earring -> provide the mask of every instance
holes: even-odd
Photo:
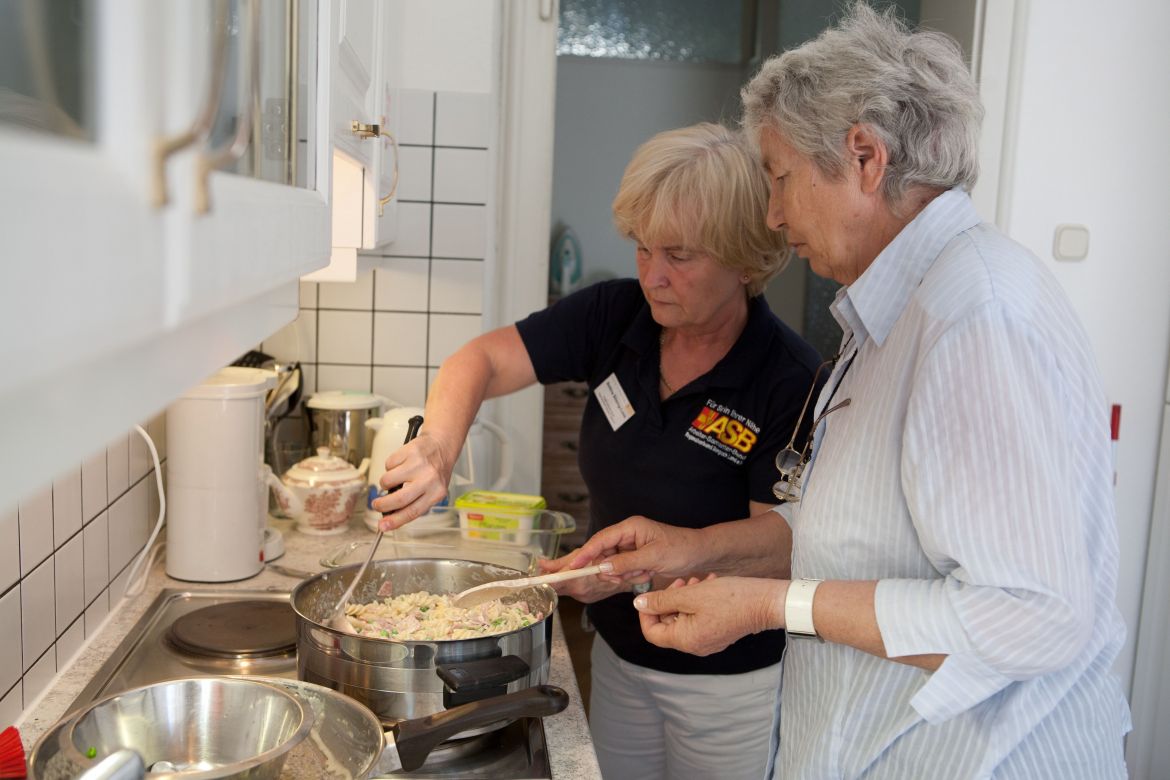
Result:
[[[745,274],[741,276],[741,283],[748,283],[750,280],[750,276],[749,276]]]

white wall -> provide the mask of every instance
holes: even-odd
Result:
[[[572,227],[580,240],[585,278],[600,270],[614,276],[634,276],[634,246],[614,231],[610,207],[626,165],[636,148],[656,132],[704,121],[720,121],[734,125],[739,115],[738,91],[743,80],[739,67],[637,60],[598,59],[563,56],[557,58],[556,116],[552,220]]]
[[[1170,89],[1170,50],[1163,34],[1170,25],[1170,5],[1163,0],[1137,0],[1109,9],[1089,0],[1028,0],[1020,65],[1017,114],[1004,155],[1015,164],[1001,173],[1000,194],[1001,226],[1048,262],[1071,297],[1090,335],[1105,381],[1109,402],[1122,404],[1116,496],[1121,549],[1118,601],[1130,633],[1117,667],[1125,685],[1129,686],[1142,588],[1170,346],[1170,245],[1162,231],[1170,204],[1167,188],[1170,177]],[[1088,258],[1078,262],[1057,262],[1052,253],[1054,227],[1063,223],[1085,224],[1091,234]]]

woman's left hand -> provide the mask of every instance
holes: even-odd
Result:
[[[608,578],[603,579],[595,575],[567,580],[549,585],[561,596],[568,596],[583,603],[592,603],[621,592],[629,592],[631,584],[647,581],[649,576],[628,576],[625,580]],[[579,549],[557,559],[543,559],[538,562],[542,574],[557,572],[570,568],[568,564],[579,554]]]
[[[783,600],[789,583],[784,580],[737,577],[709,577],[705,579],[676,580],[665,590],[653,591],[637,596],[634,601],[644,635],[652,644],[703,656],[719,652],[746,635],[783,626]]]

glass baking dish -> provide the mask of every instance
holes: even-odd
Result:
[[[452,510],[433,512],[396,531],[386,533],[375,555],[376,560],[403,558],[438,558],[480,561],[532,573],[538,573],[537,561],[542,558],[554,558],[566,551],[561,549],[561,537],[576,530],[575,519],[564,513],[546,513],[537,518],[533,528],[527,534],[527,543],[522,545],[471,538],[458,526],[458,519]],[[335,568],[364,561],[376,537],[372,534],[369,539],[347,543],[329,552],[319,563],[326,568]]]

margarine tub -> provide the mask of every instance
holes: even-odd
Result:
[[[454,501],[458,513],[461,531],[464,538],[528,546],[535,519],[546,512],[546,500],[541,496],[480,490],[476,490],[464,494]]]

